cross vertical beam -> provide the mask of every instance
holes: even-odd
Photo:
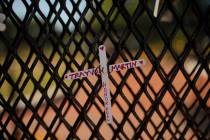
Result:
[[[111,124],[113,121],[112,115],[111,102],[110,91],[109,82],[108,71],[107,62],[106,51],[106,47],[104,45],[100,45],[99,48],[99,56],[100,64],[103,69],[102,76],[101,74],[102,81],[102,85],[104,93],[104,100],[105,114],[107,123]]]

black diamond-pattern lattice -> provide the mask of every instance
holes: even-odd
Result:
[[[0,138],[5,139],[69,139],[73,138],[80,139],[183,139],[210,139],[210,94],[209,90],[210,86],[209,72],[210,46],[210,3],[206,0],[201,1],[197,0],[161,0],[158,18],[153,17],[153,10],[155,1],[149,0],[44,0],[0,0],[0,9],[7,17],[6,22],[7,28],[5,32],[0,32]],[[96,76],[70,81],[64,80],[64,74],[70,71],[76,71],[95,67],[99,65],[98,53],[97,49],[100,44],[105,44],[107,48],[108,64],[111,64],[143,58],[148,62],[145,67],[109,74],[110,81],[113,116],[114,120],[113,124],[108,125],[105,120],[103,101],[103,93],[101,89],[101,76]]]

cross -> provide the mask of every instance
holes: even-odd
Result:
[[[100,66],[98,67],[80,71],[76,72],[70,72],[64,75],[64,78],[67,80],[72,80],[87,77],[93,75],[101,75],[103,91],[104,91],[104,98],[105,114],[107,123],[111,124],[113,122],[111,104],[110,89],[109,85],[109,81],[108,72],[110,73],[114,71],[118,71],[126,69],[132,69],[130,68],[140,67],[143,65],[145,65],[145,61],[143,59],[139,60],[135,60],[127,62],[116,64],[111,65],[107,66],[107,59],[106,52],[106,48],[104,45],[100,45],[99,48],[99,54]]]

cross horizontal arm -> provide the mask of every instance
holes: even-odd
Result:
[[[70,72],[66,74],[65,74],[64,78],[67,80],[76,79],[87,77],[93,75],[100,75],[104,72],[104,68],[99,66],[99,67],[89,69],[76,72]],[[117,64],[109,65],[109,71],[110,73],[114,71],[118,71],[126,69],[132,69],[130,68],[140,67],[145,64],[145,60],[141,59],[142,60],[137,60],[121,63]]]

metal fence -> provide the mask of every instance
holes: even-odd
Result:
[[[6,31],[0,33],[0,139],[95,139],[196,139],[210,139],[210,97],[209,90],[210,84],[209,80],[210,34],[210,11],[208,0],[161,0],[157,19],[153,15],[155,1],[151,0],[45,0],[0,0],[0,9],[7,17],[5,23],[7,27]],[[107,46],[108,63],[111,64],[138,59],[144,59],[148,62],[144,67],[110,73],[111,101],[114,121],[110,125],[106,123],[104,114],[103,95],[100,76],[94,76],[70,81],[64,80],[64,74],[70,71],[76,71],[99,66],[99,61],[97,48],[101,43]]]

